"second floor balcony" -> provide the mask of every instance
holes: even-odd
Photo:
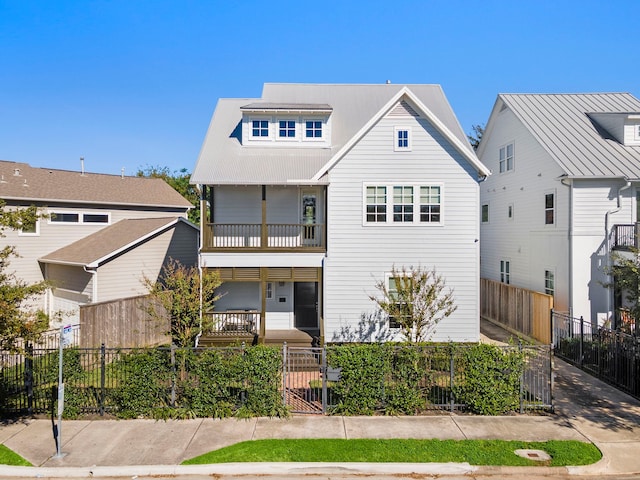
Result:
[[[612,244],[611,248],[614,250],[619,250],[628,251],[639,247],[638,243],[639,223],[633,224],[617,224],[613,226]]]
[[[243,224],[221,223],[208,223],[203,226],[203,239],[202,252],[208,252],[239,251],[237,250],[258,252],[271,251],[285,251],[326,252],[325,224]]]

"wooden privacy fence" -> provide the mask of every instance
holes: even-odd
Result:
[[[552,340],[551,333],[551,311],[553,307],[553,296],[491,280],[482,278],[480,292],[480,305],[482,317],[533,338],[545,344],[550,344]]]
[[[171,340],[168,334],[170,327],[170,321],[168,315],[163,322],[150,317],[146,311],[152,300],[148,295],[144,295],[80,306],[80,346],[84,348],[96,348],[103,344],[113,347],[130,348],[169,344]]]

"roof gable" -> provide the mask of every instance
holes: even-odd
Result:
[[[120,221],[57,250],[39,259],[39,262],[80,266],[91,268],[96,268],[101,264],[127,250],[135,247],[145,242],[156,235],[176,226],[180,221],[197,231],[198,227],[181,217],[161,217],[163,218],[125,219]]]
[[[499,94],[487,124],[485,136],[492,135],[495,123],[504,107],[508,108],[563,170],[567,176],[578,178],[605,177],[624,177],[630,179],[640,179],[640,147],[624,146],[610,130],[609,123],[603,120],[608,116],[614,118],[618,114],[640,111],[640,101],[628,93],[597,93],[593,94]],[[485,142],[481,142],[478,152],[479,157],[483,155]]]

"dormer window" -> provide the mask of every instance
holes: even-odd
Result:
[[[256,137],[261,138],[259,137],[267,138],[269,135],[269,120],[252,120],[252,137]]]
[[[279,120],[278,137],[281,138],[296,138],[296,120]]]
[[[322,121],[310,120],[305,121],[305,136],[307,139],[318,138],[322,138]]]

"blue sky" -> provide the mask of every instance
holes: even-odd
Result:
[[[83,156],[87,171],[130,175],[146,165],[192,170],[218,97],[259,97],[264,82],[353,83],[434,83],[441,84],[465,132],[486,121],[498,93],[547,93],[625,91],[640,97],[640,64],[636,40],[640,5],[637,0],[439,1],[304,1],[170,1],[162,0],[70,1],[0,0],[0,159],[25,162],[35,166],[78,170]]]

